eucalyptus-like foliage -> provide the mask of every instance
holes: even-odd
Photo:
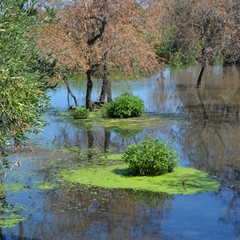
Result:
[[[0,99],[0,147],[9,144],[18,143],[25,139],[25,134],[39,131],[44,124],[39,120],[41,109],[48,104],[48,99],[42,89],[46,81],[47,74],[41,69],[39,57],[40,55],[39,51],[35,44],[36,36],[35,30],[38,22],[33,4],[29,5],[30,1],[16,0],[10,0],[6,1],[1,1],[0,12]]]

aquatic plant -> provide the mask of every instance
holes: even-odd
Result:
[[[117,126],[114,128],[112,129],[115,130],[116,134],[117,133],[122,137],[131,137],[136,135],[142,131],[142,129],[125,129],[121,126]]]
[[[0,219],[0,228],[12,228],[14,227],[19,223],[25,220],[26,220],[26,218],[22,218],[19,214],[15,214],[13,213],[9,215],[6,215]]]
[[[202,192],[211,191],[217,191],[219,187],[219,182],[214,178],[210,177],[207,173],[191,168],[181,167],[177,167],[173,172],[162,175],[156,176],[133,176],[126,164],[122,164],[120,165],[116,165],[104,167],[96,167],[77,169],[69,171],[63,171],[62,175],[64,182],[69,181],[75,183],[79,183],[84,185],[105,188],[120,189],[126,189],[145,190],[153,192],[162,192],[170,194],[194,194]]]
[[[167,173],[172,172],[175,167],[177,166],[178,162],[178,158],[177,153],[172,147],[167,145],[164,141],[154,140],[150,134],[147,139],[135,144],[130,145],[125,151],[123,156],[123,160],[127,163],[130,169],[132,169],[135,175],[145,176],[146,175],[159,175]]]
[[[136,117],[141,116],[144,110],[144,105],[143,100],[136,96],[134,96],[130,93],[126,93],[116,98],[112,103],[106,104],[103,107],[103,115],[110,118],[123,118]]]
[[[105,154],[101,156],[100,159],[107,160],[122,160],[122,154]]]
[[[22,222],[27,219],[26,218],[21,216],[20,213],[22,214],[24,207],[20,205],[16,205],[16,206],[9,204],[7,204],[6,200],[6,196],[4,196],[0,205],[1,216],[0,219],[0,228],[11,228],[15,227],[18,223]]]
[[[88,118],[89,114],[89,109],[84,108],[80,107],[76,107],[76,109],[72,111],[72,115],[74,119],[84,119]]]

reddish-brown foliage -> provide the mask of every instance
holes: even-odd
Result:
[[[53,52],[56,57],[59,61],[59,65],[66,68],[72,68],[77,67],[85,72],[89,67],[89,59],[91,59],[91,63],[101,63],[105,53],[108,52],[108,62],[109,68],[122,70],[127,74],[131,74],[135,71],[140,71],[146,73],[152,73],[158,69],[159,63],[156,57],[155,51],[149,40],[150,34],[157,31],[150,28],[157,24],[160,26],[160,12],[152,14],[153,8],[142,8],[133,1],[129,0],[122,1],[120,0],[94,0],[90,1],[76,0],[60,8],[57,9],[60,20],[56,21],[43,29],[42,37],[40,43],[47,52]],[[87,45],[90,38],[99,33],[99,28],[103,19],[106,21],[106,26],[100,39],[93,44]],[[155,38],[159,40],[156,35],[155,33]]]
[[[52,52],[57,59],[60,66],[66,69],[77,69],[87,74],[88,80],[88,86],[92,88],[92,75],[100,70],[105,71],[121,70],[127,75],[132,75],[135,73],[150,74],[159,69],[160,65],[153,46],[153,42],[159,41],[160,37],[157,37],[156,32],[159,34],[159,28],[161,16],[161,12],[154,13],[153,3],[144,8],[133,0],[75,0],[56,8],[60,19],[49,25],[44,28],[40,44],[47,52]],[[85,104],[88,106],[90,98],[87,99]],[[55,2],[55,6],[59,6],[59,2]]]

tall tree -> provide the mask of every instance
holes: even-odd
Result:
[[[46,51],[52,51],[59,60],[59,64],[64,67],[74,68],[86,73],[88,82],[86,97],[86,107],[90,109],[91,103],[91,91],[93,84],[93,77],[95,73],[102,74],[103,78],[103,86],[100,100],[104,100],[109,85],[108,75],[110,71],[117,70],[123,71],[127,75],[133,75],[133,73],[152,73],[158,69],[159,65],[154,48],[146,37],[147,27],[149,22],[143,17],[148,8],[143,8],[133,0],[119,1],[121,0],[84,0],[75,0],[58,9],[60,20],[56,22],[44,30],[44,34],[40,43]]]

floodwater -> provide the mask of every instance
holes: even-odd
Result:
[[[199,68],[189,67],[181,69],[173,69],[167,68],[161,73],[144,80],[126,81],[117,81],[112,83],[113,91],[113,98],[125,92],[130,91],[144,100],[146,111],[163,116],[167,121],[162,125],[145,128],[132,134],[101,128],[91,128],[85,129],[58,115],[58,112],[67,109],[67,93],[65,88],[60,86],[54,91],[50,93],[52,105],[48,112],[44,117],[47,123],[43,134],[37,137],[32,137],[29,149],[9,156],[10,161],[22,161],[22,168],[14,169],[9,175],[9,179],[5,180],[22,186],[19,191],[6,190],[5,196],[1,198],[1,210],[4,206],[14,213],[18,213],[24,220],[13,227],[9,228],[1,226],[0,239],[114,239],[161,239],[166,240],[191,239],[240,239],[240,112],[240,68],[234,67],[215,67],[207,70],[201,89],[195,89]],[[58,173],[62,169],[76,168],[97,161],[96,154],[109,151],[118,153],[123,151],[127,146],[144,138],[149,134],[172,143],[174,148],[179,152],[181,165],[192,167],[205,171],[219,178],[222,184],[218,191],[191,195],[172,195],[132,190],[111,190],[95,188],[90,189],[84,186],[76,184],[59,184],[57,188],[37,188],[38,182],[55,183]],[[85,82],[74,82],[70,85],[80,104],[84,104]],[[97,82],[92,99],[97,100],[101,83]]]

